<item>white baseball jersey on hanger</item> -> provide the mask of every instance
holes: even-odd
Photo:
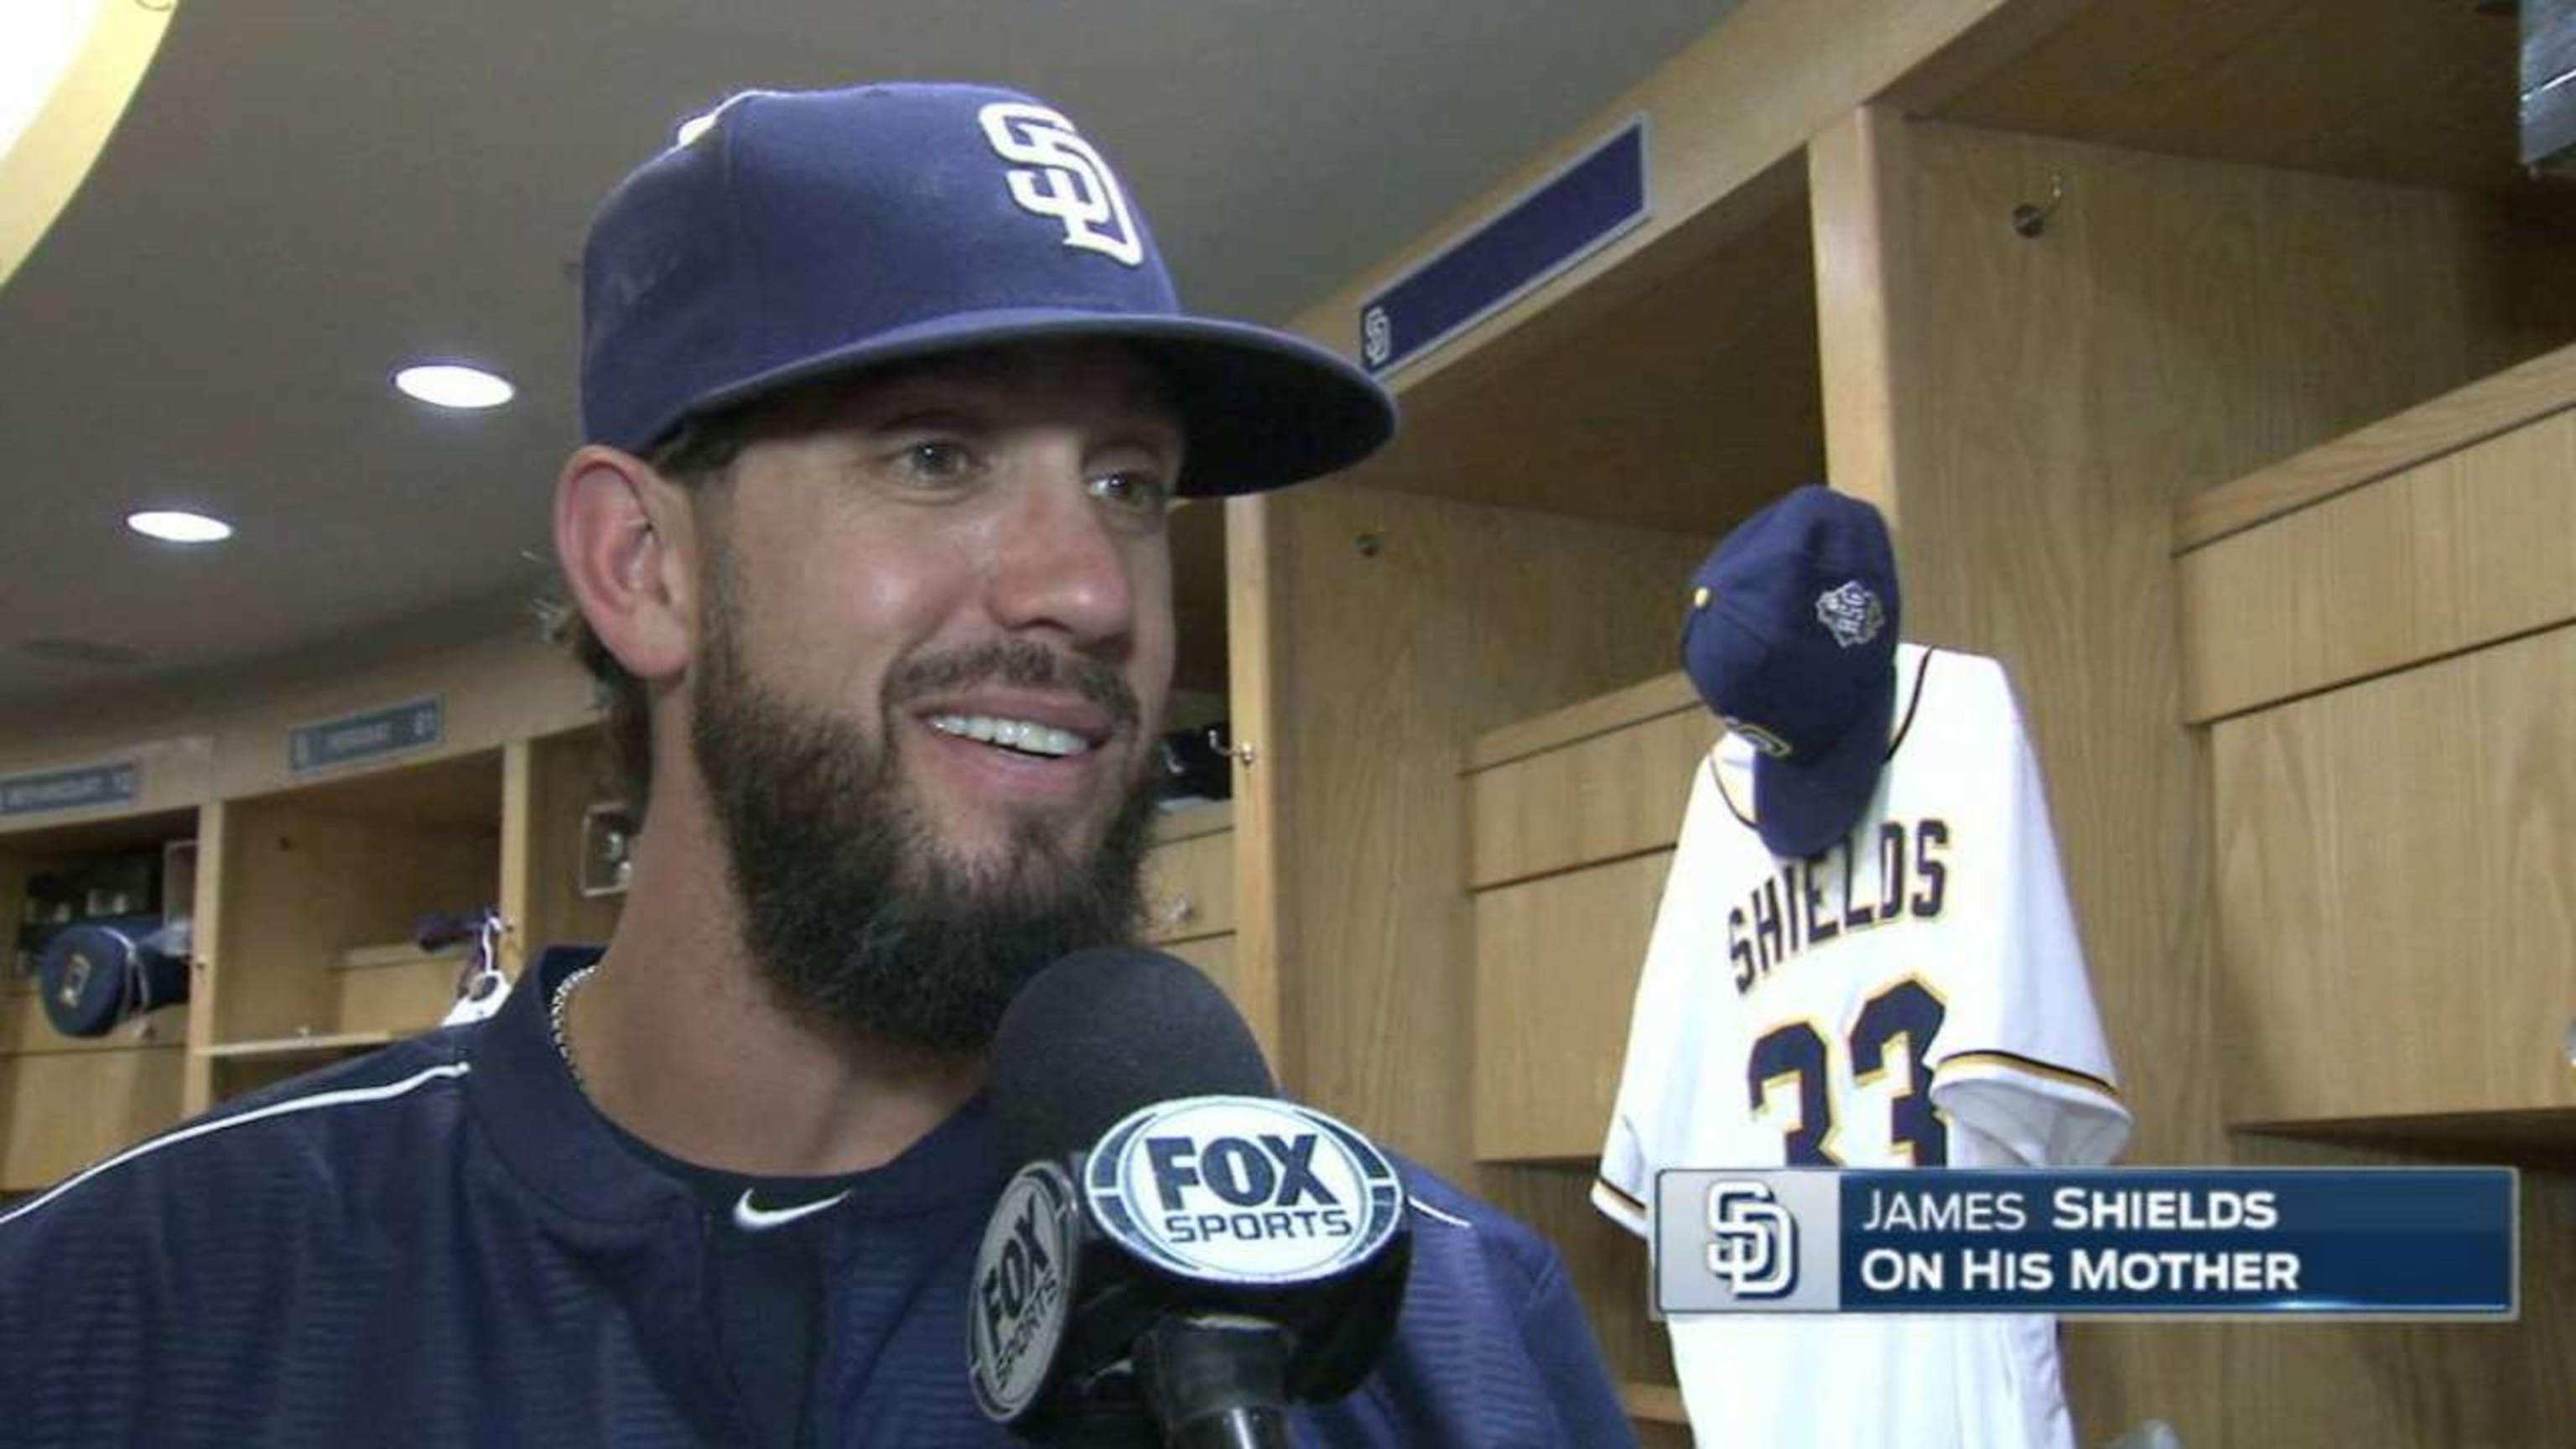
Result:
[[[1841,844],[1808,861],[1774,859],[1752,828],[1752,749],[1734,734],[1721,739],[1696,776],[1636,995],[1626,1063],[1593,1199],[1609,1217],[1645,1236],[1653,1174],[1666,1166],[2094,1166],[2116,1156],[2130,1129],[2092,1002],[2039,777],[2005,673],[1993,659],[1907,645],[1898,651],[1897,723],[1874,801]],[[1751,1315],[1675,1318],[1669,1324],[1685,1407],[1703,1443],[1757,1446],[2063,1446],[2073,1442],[2057,1371],[2053,1318],[2032,1315],[1806,1318]]]

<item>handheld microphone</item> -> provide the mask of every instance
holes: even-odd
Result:
[[[1189,1449],[1285,1447],[1288,1404],[1339,1399],[1365,1380],[1393,1333],[1410,1259],[1404,1188],[1390,1159],[1361,1134],[1324,1113],[1282,1100],[1247,1026],[1216,986],[1183,961],[1139,947],[1080,952],[1048,967],[1015,997],[995,1035],[989,1093],[1005,1159],[1027,1163],[1004,1190],[975,1261],[969,1307],[971,1384],[986,1415],[1037,1443],[1157,1442]]]

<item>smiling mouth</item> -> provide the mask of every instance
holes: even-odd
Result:
[[[930,727],[944,734],[981,743],[1016,754],[1040,758],[1067,758],[1085,754],[1096,748],[1095,742],[1073,732],[1034,721],[977,715],[941,714],[926,717]]]

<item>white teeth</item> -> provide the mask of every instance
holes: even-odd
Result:
[[[929,717],[929,724],[941,732],[1027,753],[1065,758],[1087,752],[1093,746],[1079,735],[1038,722],[952,714]]]

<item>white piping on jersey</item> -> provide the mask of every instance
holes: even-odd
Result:
[[[0,1227],[33,1212],[97,1176],[163,1148],[230,1128],[290,1113],[385,1100],[402,1096],[432,1081],[463,1076],[472,1070],[469,1062],[430,1067],[404,1080],[376,1087],[346,1089],[276,1103],[233,1116],[199,1122],[141,1144],[89,1168],[25,1204],[0,1216]]]
[[[1408,1195],[1408,1202],[1414,1210],[1443,1223],[1459,1228],[1472,1230],[1474,1225],[1469,1221],[1436,1208],[1419,1198]]]
[[[433,1081],[461,1077],[471,1072],[471,1063],[455,1063],[428,1068],[406,1079],[376,1087],[347,1089],[294,1099],[236,1115],[197,1123],[144,1143],[97,1164],[0,1217],[0,1227],[32,1213],[91,1179],[161,1149],[237,1126],[291,1113],[387,1100],[401,1096]],[[1451,1226],[1473,1231],[1473,1223],[1409,1195],[1407,1200],[1414,1211]]]

